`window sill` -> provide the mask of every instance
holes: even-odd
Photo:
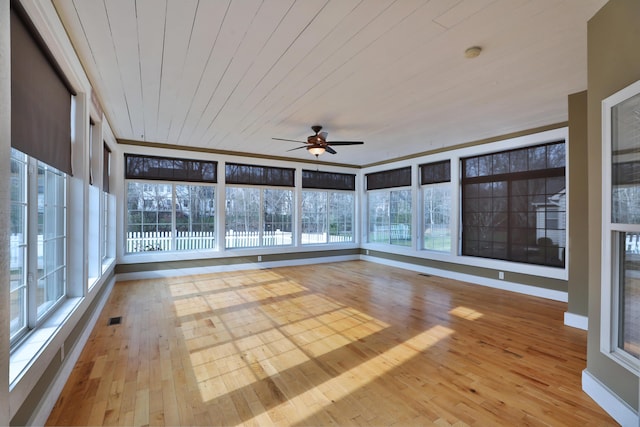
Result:
[[[43,352],[47,346],[53,339],[59,329],[83,299],[82,297],[76,297],[72,298],[68,298],[42,325],[35,329],[26,336],[11,353],[10,357],[9,382],[11,390],[17,384],[22,376],[33,363]]]

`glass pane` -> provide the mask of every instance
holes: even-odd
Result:
[[[432,185],[424,188],[423,193],[424,236],[423,245],[423,249],[445,252],[451,252],[451,242],[450,219],[451,205],[450,186],[447,185],[443,186]]]
[[[621,233],[621,244],[620,277],[619,295],[620,301],[620,316],[618,346],[633,356],[640,359],[640,252],[638,249],[638,241],[640,237],[639,233]]]
[[[226,187],[226,195],[225,248],[255,247],[260,246],[260,231],[261,193],[259,188],[248,188]]]
[[[38,254],[36,299],[37,309],[37,319],[41,319],[56,303],[65,293],[66,267],[66,236],[65,222],[66,214],[65,175],[55,169],[50,167],[45,164],[38,162],[38,201],[39,215]]]
[[[326,243],[328,238],[327,233],[327,213],[328,193],[323,191],[303,191],[302,196],[302,225],[301,244]]]
[[[537,170],[546,168],[547,146],[540,146],[538,147],[532,147],[528,149],[529,170]]]
[[[509,153],[497,153],[492,156],[493,164],[493,174],[500,174],[509,172]]]
[[[640,109],[640,93],[624,101],[612,108],[612,223],[640,224],[640,168],[640,124],[637,113]]]
[[[389,210],[390,220],[390,243],[398,245],[407,246],[411,246],[411,190],[402,190],[400,191],[391,191],[390,198],[390,206]]]
[[[353,193],[341,192],[333,192],[329,194],[329,240],[331,243],[346,242],[352,242],[354,239],[354,218],[355,198]]]
[[[528,170],[528,156],[527,149],[521,149],[515,150],[510,152],[510,172],[520,172]]]
[[[187,250],[210,249],[215,247],[215,206],[214,187],[203,185],[176,185],[176,210],[175,214],[176,218],[176,250]]]
[[[126,252],[172,250],[172,202],[173,198],[172,185],[128,182],[127,187],[127,235]]]
[[[389,230],[389,192],[371,192],[367,194],[368,200],[368,225],[369,229],[368,234],[368,241],[371,243],[389,243],[389,238],[390,234]]]
[[[264,221],[263,237],[262,246],[276,246],[289,245],[293,244],[292,237],[293,191],[288,190],[264,189],[263,211]]]

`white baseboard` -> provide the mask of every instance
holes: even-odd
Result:
[[[623,401],[601,382],[585,369],[582,372],[582,389],[587,394],[613,418],[617,422],[623,427],[636,427],[640,426],[640,417],[627,403]]]
[[[67,354],[58,373],[49,390],[41,401],[29,420],[28,425],[40,426],[44,426],[67,381],[80,356],[109,297],[112,289],[116,281],[114,276],[108,283],[105,283],[106,288],[102,293],[101,297],[96,306],[91,317],[85,326],[83,331],[71,352]]]
[[[527,295],[535,296],[563,302],[568,302],[568,293],[564,291],[559,291],[553,290],[501,280],[482,277],[428,267],[376,257],[361,255],[360,259],[381,264],[405,269],[422,273],[434,275],[499,289],[515,292]]]
[[[353,255],[333,256],[312,258],[294,259],[278,261],[248,263],[227,265],[216,265],[201,267],[147,271],[116,274],[116,281],[148,279],[172,277],[184,275],[193,275],[245,270],[295,266],[356,260],[360,260],[360,255],[355,254]]]
[[[564,324],[568,326],[580,329],[587,331],[588,329],[588,317],[568,312],[564,312]]]

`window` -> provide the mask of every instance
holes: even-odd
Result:
[[[603,101],[603,179],[602,204],[603,208],[602,247],[602,289],[601,350],[622,365],[636,374],[640,374],[640,125],[637,115],[640,110],[640,80]]]
[[[303,170],[302,175],[302,223],[301,244],[333,243],[354,242],[355,175],[315,171]]]
[[[73,90],[48,50],[39,42],[41,38],[18,2],[12,2],[10,13],[11,93],[11,166],[10,201],[11,205],[10,234],[10,344],[14,345],[29,331],[41,325],[64,300],[67,292],[67,174],[71,175],[71,126]]]
[[[66,262],[67,250],[66,227],[66,174],[12,148],[11,163],[11,224],[10,247],[11,294],[10,299],[10,332],[12,344],[29,330],[38,326],[62,301],[66,294],[66,281],[67,275]],[[35,173],[28,173],[31,169]]]
[[[127,208],[128,206],[126,249],[128,253],[151,251],[178,251],[208,249],[215,249],[215,189],[213,185],[201,184],[171,184],[151,182],[129,181],[127,185]]]
[[[226,186],[226,229],[225,248],[236,248],[281,246],[292,244],[292,221],[293,191],[282,189]]]
[[[294,169],[232,163],[227,163],[225,167],[226,193],[226,213],[225,248],[234,248],[263,247],[289,245],[293,244],[292,235],[293,190],[267,187],[294,187]]]
[[[420,165],[420,172],[422,188],[423,206],[423,249],[444,252],[451,252],[451,231],[450,227],[451,205],[450,168],[450,161],[446,160],[438,162]]]
[[[382,243],[405,246],[411,246],[412,200],[412,193],[410,189],[395,189],[396,187],[411,186],[411,168],[407,167],[393,170],[367,174],[368,222],[368,242],[373,243]]]
[[[217,162],[152,156],[125,154],[125,176],[127,180],[127,222],[126,253],[153,251],[178,251],[208,249],[215,249],[215,186],[212,184],[217,182]],[[109,173],[110,152],[106,144],[104,150],[103,190],[109,188],[109,177],[104,174]],[[108,222],[104,231],[108,233]],[[174,182],[156,182],[171,180]]]
[[[565,145],[563,141],[462,159],[462,254],[466,255],[556,267],[565,267],[566,227]]]

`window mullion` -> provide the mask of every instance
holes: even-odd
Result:
[[[27,197],[28,203],[27,216],[28,220],[27,229],[27,311],[26,316],[28,328],[31,329],[36,327],[37,319],[37,303],[38,265],[38,256],[40,249],[38,227],[39,218],[38,207],[38,188],[37,161],[29,157],[27,163]]]
[[[172,197],[171,222],[172,220],[171,229],[172,230],[171,237],[171,245],[170,250],[177,251],[177,232],[176,209],[177,198],[176,193],[176,183],[171,184],[172,190]]]
[[[329,243],[330,241],[331,226],[330,221],[331,216],[330,207],[330,192],[328,191],[324,191],[325,197],[325,212],[324,216],[325,228],[325,243]]]
[[[264,216],[265,212],[264,205],[264,187],[259,190],[260,197],[259,195],[259,201],[260,201],[259,205],[258,240],[258,246],[264,246]]]

